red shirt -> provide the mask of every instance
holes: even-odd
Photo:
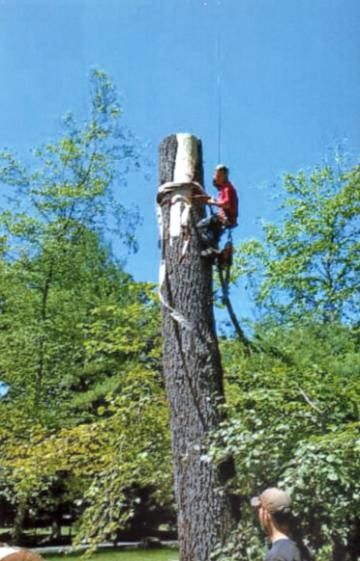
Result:
[[[234,187],[231,183],[227,181],[220,186],[219,194],[217,198],[217,202],[223,204],[229,205],[229,208],[219,208],[219,214],[220,218],[225,222],[228,227],[233,227],[237,225],[238,209],[238,199],[236,191]]]

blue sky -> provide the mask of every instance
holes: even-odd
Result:
[[[26,157],[30,149],[56,137],[60,129],[60,116],[72,109],[80,118],[85,116],[89,69],[97,65],[109,73],[122,96],[126,123],[139,138],[148,145],[147,157],[152,161],[149,182],[140,174],[118,195],[129,204],[140,206],[144,221],[138,232],[140,247],[138,255],[129,258],[128,267],[137,279],[156,281],[158,268],[157,225],[155,220],[154,201],[157,184],[157,148],[163,137],[175,132],[191,132],[203,140],[207,185],[210,185],[212,168],[217,162],[218,115],[217,80],[221,80],[221,111],[222,129],[221,160],[229,164],[232,179],[239,191],[241,206],[240,225],[236,232],[235,242],[259,234],[259,219],[274,218],[273,185],[283,172],[309,168],[320,160],[334,140],[347,137],[349,147],[357,157],[360,146],[359,112],[360,108],[360,2],[356,0],[0,0],[0,146],[6,146]]]

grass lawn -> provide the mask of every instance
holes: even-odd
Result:
[[[102,551],[96,553],[88,559],[91,561],[179,561],[178,553],[176,549],[164,548],[155,550],[147,549],[148,550],[138,549]],[[49,555],[42,555],[46,561],[81,561],[81,555],[77,554]]]

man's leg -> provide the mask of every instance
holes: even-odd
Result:
[[[200,236],[205,245],[205,249],[200,253],[204,256],[208,256],[212,255],[219,254],[218,244],[221,236],[224,230],[223,226],[218,216],[219,215],[212,215],[200,221],[197,225]]]
[[[202,241],[206,247],[214,245],[216,241],[214,235],[212,224],[214,216],[210,216],[200,220],[197,224],[197,228]]]

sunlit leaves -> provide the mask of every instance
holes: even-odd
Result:
[[[80,125],[76,123],[72,114],[67,114],[64,120],[65,134],[58,140],[44,145],[33,152],[33,159],[27,167],[19,161],[14,154],[4,150],[0,155],[0,189],[2,184],[4,193],[12,203],[13,217],[16,223],[20,222],[21,212],[31,216],[33,221],[37,221],[37,237],[40,242],[42,237],[47,234],[47,224],[61,220],[63,225],[78,223],[102,234],[110,227],[122,240],[128,249],[137,249],[134,240],[134,231],[139,219],[137,208],[127,209],[119,201],[118,186],[126,184],[126,176],[129,171],[138,169],[142,158],[140,147],[133,136],[122,123],[117,92],[105,72],[96,69],[90,75],[90,108],[88,120]],[[21,230],[9,226],[9,220],[4,215],[2,224],[14,241],[22,234]],[[22,242],[25,247],[23,235]]]
[[[135,229],[139,218],[136,209],[127,210],[122,202],[120,187],[124,186],[127,172],[139,167],[141,153],[132,135],[122,126],[118,96],[107,75],[101,71],[93,71],[90,81],[90,113],[87,121],[78,126],[70,113],[64,119],[64,133],[58,140],[46,144],[33,152],[34,159],[25,169],[8,150],[0,156],[0,187],[7,198],[7,208],[0,217],[0,379],[10,389],[0,402],[0,495],[19,512],[36,518],[42,510],[52,514],[60,504],[78,518],[83,513],[82,533],[92,540],[111,535],[115,524],[118,529],[131,515],[128,490],[133,485],[151,487],[159,502],[170,501],[170,469],[166,470],[161,462],[169,453],[167,414],[159,372],[159,314],[153,286],[134,282],[115,259],[104,241],[106,233],[112,232],[124,243],[127,251],[136,249]],[[117,496],[112,516],[108,516],[110,506],[104,499],[113,493]],[[97,529],[92,526],[94,511],[99,521]]]
[[[223,355],[226,371],[229,418],[215,434],[213,456],[219,460],[230,455],[236,457],[237,473],[234,485],[245,502],[239,527],[227,545],[219,549],[215,559],[237,560],[250,558],[259,561],[263,558],[263,537],[257,531],[251,511],[246,504],[250,497],[269,486],[277,485],[284,486],[292,492],[295,515],[319,561],[327,561],[334,547],[342,549],[342,560],[352,561],[357,531],[360,490],[359,486],[360,460],[359,436],[360,356],[358,349],[358,329],[334,323],[323,324],[300,322],[291,328],[279,326],[268,317],[265,323],[256,327],[257,333],[268,348],[276,348],[279,352],[276,358],[269,353],[258,353],[245,358],[239,344],[234,341],[223,342]]]
[[[360,254],[359,235],[360,186],[358,165],[349,170],[342,169],[340,165],[316,167],[310,173],[286,174],[283,179],[284,199],[280,221],[276,224],[264,224],[264,244],[257,241],[243,243],[237,252],[234,276],[243,276],[252,290],[259,306],[278,314],[279,319],[292,314],[295,319],[309,314],[323,321],[336,320],[353,322],[355,318],[355,311],[359,303],[360,286],[359,281]]]

